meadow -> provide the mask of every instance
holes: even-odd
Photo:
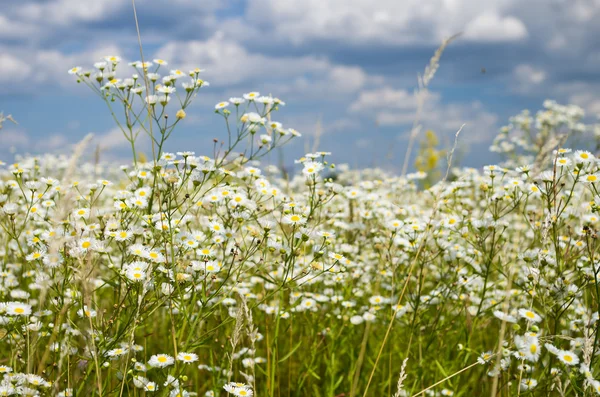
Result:
[[[299,132],[274,120],[286,107],[281,99],[251,91],[215,104],[215,117],[223,118],[223,132],[212,153],[166,152],[163,146],[206,85],[201,70],[182,71],[159,59],[129,63],[111,55],[89,68],[74,67],[69,73],[96,94],[132,146],[131,162],[122,166],[85,160],[86,138],[70,154],[21,157],[15,164],[0,163],[0,395],[57,396],[318,396],[327,397],[390,396],[592,396],[600,393],[598,322],[600,310],[598,243],[600,164],[596,158],[594,126],[584,125],[582,109],[547,101],[539,112],[516,115],[498,134],[490,150],[502,156],[502,162],[477,169],[452,165],[453,147],[447,151],[447,164],[432,181],[434,170],[395,174],[379,169],[353,170],[333,164],[335,153],[315,152],[296,160],[297,174],[259,160],[291,140],[304,139]],[[135,147],[141,133],[152,141],[152,153],[143,155]],[[442,47],[420,81],[423,91],[435,72]],[[578,137],[583,150],[566,147]]]

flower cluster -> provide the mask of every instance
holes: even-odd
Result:
[[[296,174],[257,161],[265,154],[300,134],[270,118],[285,102],[253,92],[218,103],[214,109],[229,131],[222,150],[204,156],[190,151],[166,152],[162,145],[174,125],[156,131],[157,158],[119,167],[109,164],[71,166],[74,160],[52,156],[22,158],[0,167],[0,349],[2,353],[0,395],[96,395],[133,394],[222,396],[285,395],[299,392],[327,395],[390,395],[399,371],[405,387],[395,395],[487,395],[495,385],[503,395],[546,395],[560,389],[561,395],[600,395],[599,352],[598,226],[600,219],[600,163],[593,151],[571,150],[560,145],[528,163],[451,169],[450,178],[423,190],[423,172],[399,176],[375,168],[356,171],[330,163],[331,152],[309,153],[296,161]],[[115,77],[120,58],[110,56],[88,73],[76,67],[70,72],[97,91],[109,105],[114,100],[125,104],[125,134],[164,119],[164,108],[176,101],[181,112],[200,87],[199,70],[185,73],[173,69],[165,78],[157,75],[167,62],[131,63],[138,72],[129,79]],[[570,108],[552,106],[543,113],[547,123],[561,123]],[[232,156],[243,144],[245,156]],[[447,380],[434,389],[427,388],[442,379]]]

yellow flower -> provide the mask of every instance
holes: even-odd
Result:
[[[181,110],[177,111],[176,116],[177,119],[184,119],[186,116],[186,114],[184,110],[183,109],[179,109]]]

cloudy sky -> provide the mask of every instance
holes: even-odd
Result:
[[[498,127],[522,109],[538,110],[545,98],[582,105],[591,117],[600,112],[600,0],[379,0],[222,0],[137,0],[138,14],[146,58],[166,58],[171,66],[183,69],[198,67],[205,69],[204,78],[212,84],[195,100],[182,127],[174,135],[168,149],[209,154],[213,138],[224,138],[223,122],[213,111],[216,102],[253,90],[279,97],[288,104],[273,118],[305,134],[284,152],[290,160],[312,147],[317,123],[322,133],[317,149],[334,152],[333,160],[357,166],[397,167],[402,164],[408,133],[415,114],[414,90],[417,78],[442,40],[460,31],[464,34],[444,52],[439,70],[432,83],[423,116],[423,128],[435,130],[448,145],[459,125],[466,123],[460,142],[470,153],[463,162],[478,166],[491,160],[485,152]],[[91,131],[106,157],[126,155],[126,147],[101,100],[86,88],[76,84],[66,70],[73,66],[89,67],[106,55],[119,55],[129,62],[140,58],[130,0],[23,0],[5,1],[0,11],[0,109],[20,122],[18,126],[6,125],[0,132],[0,158],[10,161],[13,151],[22,152],[63,151]]]

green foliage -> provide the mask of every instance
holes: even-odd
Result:
[[[58,157],[28,158],[0,169],[0,370],[0,394],[73,396],[221,396],[226,395],[355,397],[382,396],[593,396],[600,390],[599,283],[600,166],[594,153],[583,150],[537,148],[550,152],[531,166],[488,165],[482,170],[454,168],[455,182],[442,181],[425,190],[418,187],[419,174],[403,177],[377,170],[341,171],[328,161],[328,152],[308,153],[298,161],[303,172],[284,176],[273,166],[260,167],[254,160],[300,134],[269,119],[284,102],[254,92],[216,106],[216,114],[224,120],[227,136],[212,156],[165,152],[162,146],[175,127],[164,116],[168,95],[150,99],[150,108],[126,106],[142,86],[111,80],[94,89],[106,101],[124,103],[124,134],[131,139],[133,156],[138,132],[151,134],[157,149],[152,159],[136,156],[132,167],[103,164],[102,180],[89,165]],[[435,176],[442,152],[434,132],[427,132],[422,143],[416,168]],[[539,114],[544,136],[574,123],[578,113],[554,106]],[[534,152],[524,140],[518,154],[504,130],[496,144],[511,154],[509,161],[522,160]],[[134,130],[131,116],[146,122]],[[92,77],[75,67],[78,80]],[[198,89],[198,72],[192,71],[193,88]],[[154,86],[156,92],[176,93]]]

